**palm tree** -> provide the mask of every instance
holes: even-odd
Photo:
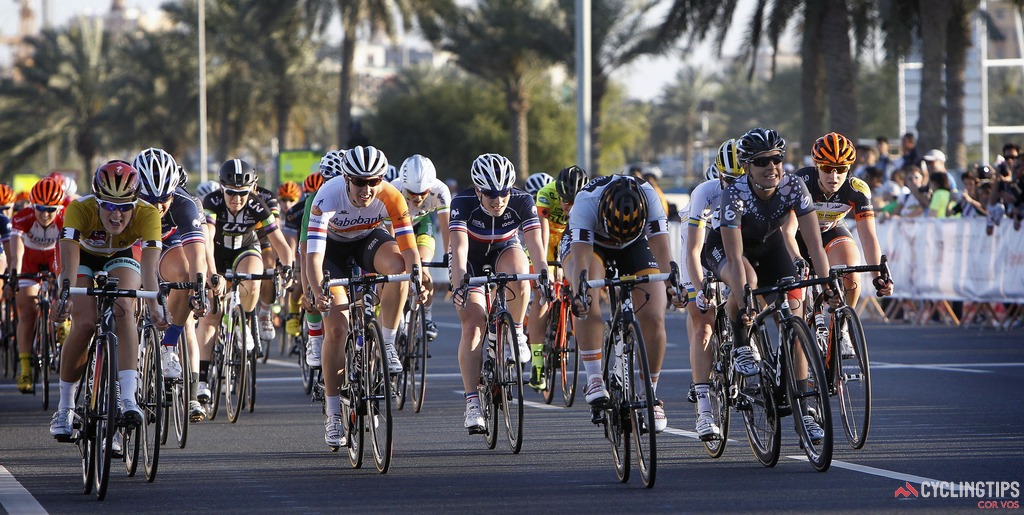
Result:
[[[722,134],[701,134],[701,107],[706,107],[709,102],[713,102],[721,87],[718,79],[705,73],[698,66],[686,65],[678,73],[674,82],[664,89],[658,101],[653,118],[653,124],[662,136],[661,140],[652,142],[656,148],[672,147],[682,144],[682,154],[688,158],[691,164],[694,162],[696,140],[704,138],[703,144],[704,148],[713,146],[712,153],[717,149],[717,140],[722,139]],[[716,123],[713,127],[721,125]]]
[[[91,170],[109,127],[130,121],[110,119],[112,63],[112,48],[109,35],[104,33],[100,20],[81,20],[62,32],[47,30],[29,40],[33,55],[31,61],[17,65],[22,77],[21,83],[6,78],[0,85],[0,97],[5,98],[0,115],[0,153],[8,165],[22,161],[44,151],[48,144],[70,140],[85,169]]]
[[[525,179],[529,174],[527,114],[530,108],[529,88],[559,56],[558,45],[564,34],[554,22],[557,17],[553,9],[541,6],[530,0],[482,0],[474,7],[461,8],[456,17],[443,27],[444,38],[442,48],[455,54],[457,65],[468,72],[500,86],[504,93],[512,142],[511,160],[515,165],[521,178]]]

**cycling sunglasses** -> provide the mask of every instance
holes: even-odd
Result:
[[[126,203],[118,203],[99,200],[98,203],[100,207],[109,212],[113,212],[115,211],[122,212],[126,212],[131,211],[136,207],[136,202],[134,201]]]
[[[501,190],[478,190],[486,197],[491,199],[495,199],[507,196],[511,190],[509,189],[505,189]]]
[[[831,165],[818,164],[816,167],[818,171],[828,174],[844,174],[848,173],[850,169],[850,165]]]
[[[760,167],[766,167],[772,164],[781,164],[784,159],[782,155],[774,155],[772,156],[766,156],[754,158],[749,161],[752,165]]]
[[[164,203],[171,199],[172,194],[168,193],[168,194],[158,197],[153,197],[141,195],[140,196],[142,199],[151,204]]]
[[[250,193],[250,189],[240,189],[238,190],[234,189],[222,188],[226,195],[233,196],[244,196]]]
[[[382,182],[382,178],[378,177],[367,179],[349,177],[348,179],[351,184],[357,187],[375,187]]]
[[[35,210],[42,212],[51,213],[56,212],[60,206],[51,206],[35,204],[34,206]]]
[[[411,197],[415,197],[420,198],[425,197],[431,192],[428,190],[421,192],[414,192],[407,190],[406,191],[408,196]]]

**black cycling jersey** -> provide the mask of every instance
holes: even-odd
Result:
[[[169,208],[162,218],[162,236],[166,247],[168,242],[185,245],[192,243],[200,242],[205,240],[202,228],[205,218],[201,211],[197,198],[192,196],[188,191],[179,186],[172,194],[174,199]]]
[[[821,189],[816,168],[812,167],[806,167],[797,171],[795,175],[804,181],[813,200],[821,231],[825,232],[840,226],[845,226],[844,220],[852,211],[855,221],[874,217],[873,207],[871,203],[870,190],[865,182],[855,177],[849,177],[834,194],[826,195]]]
[[[282,231],[287,235],[292,235],[298,238],[301,231],[303,218],[305,207],[306,195],[302,195],[304,196],[297,202],[285,213]]]
[[[763,200],[752,192],[748,174],[741,176],[723,191],[720,213],[721,227],[736,228],[741,229],[745,249],[757,246],[767,241],[772,234],[779,230],[789,212],[794,210],[798,217],[814,211],[814,205],[810,194],[804,182],[792,174],[784,173],[778,187],[769,199]]]
[[[217,190],[206,196],[203,202],[207,223],[215,225],[214,243],[216,248],[237,249],[256,244],[259,238],[268,234],[278,227],[278,222],[265,202],[257,196],[249,195],[245,206],[237,214],[231,214],[225,201],[223,190]]]
[[[536,205],[532,196],[514,187],[511,191],[507,207],[501,217],[495,217],[489,214],[483,209],[474,189],[467,189],[452,198],[449,231],[466,232],[469,237],[469,254],[487,254],[497,248],[502,248],[510,243],[518,243],[518,230],[526,232],[540,228]]]
[[[260,186],[256,186],[256,195],[264,201],[276,219],[281,219],[280,205],[277,197],[269,190]]]

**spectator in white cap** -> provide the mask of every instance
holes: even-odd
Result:
[[[924,157],[925,166],[929,174],[941,172],[946,174],[949,179],[949,184],[950,190],[955,192],[959,190],[958,184],[951,173],[946,169],[946,155],[940,149],[931,149]]]

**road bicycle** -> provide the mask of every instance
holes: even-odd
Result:
[[[61,345],[58,341],[55,324],[49,320],[50,308],[56,293],[56,276],[47,270],[35,273],[19,274],[17,278],[38,281],[39,285],[39,291],[36,297],[36,317],[33,330],[32,347],[31,371],[33,386],[33,394],[41,394],[43,411],[49,410],[51,381],[50,374],[59,375]],[[7,279],[10,283],[15,285],[15,292],[19,289],[15,280]],[[17,348],[16,339],[10,342]]]
[[[523,421],[524,417],[523,378],[517,332],[507,302],[508,282],[540,280],[545,284],[547,274],[518,274],[496,273],[489,267],[484,267],[482,276],[471,277],[467,273],[463,280],[463,294],[471,286],[484,286],[487,316],[486,329],[481,347],[485,349],[478,388],[482,414],[485,421],[483,432],[488,449],[494,449],[497,441],[499,412],[503,413],[509,447],[513,454],[519,454],[523,443]]]
[[[147,305],[138,305],[137,310],[137,319],[139,327],[139,380],[137,392],[137,402],[143,414],[143,421],[140,426],[132,428],[124,427],[120,428],[123,453],[126,469],[129,476],[134,476],[139,462],[138,457],[141,450],[147,481],[154,482],[157,473],[160,447],[166,444],[168,428],[168,408],[170,401],[166,397],[170,380],[165,379],[162,373],[161,356],[160,352],[161,334],[153,324],[151,315]]]
[[[425,396],[427,361],[429,357],[429,341],[426,332],[425,306],[418,302],[418,290],[423,286],[419,283],[417,275],[413,282],[413,287],[407,296],[401,323],[402,328],[396,341],[396,349],[403,364],[403,372],[395,376],[392,388],[395,400],[395,409],[403,410],[410,391],[412,395],[414,413],[419,413],[422,409]],[[443,262],[422,262],[421,267],[447,267]]]
[[[541,391],[545,403],[551,404],[555,397],[556,386],[555,375],[559,375],[558,387],[565,407],[571,407],[575,401],[580,362],[575,336],[574,325],[571,309],[572,303],[568,281],[564,280],[553,282],[550,296],[551,302],[542,353],[543,357],[542,375],[545,381],[546,388]],[[555,262],[548,265],[561,266]]]
[[[70,280],[65,280],[57,308],[60,312],[64,311],[70,295],[84,295],[96,297],[98,317],[95,331],[88,348],[85,371],[79,383],[73,417],[73,434],[71,441],[77,442],[82,459],[83,494],[94,491],[98,500],[103,500],[107,492],[111,460],[113,455],[113,437],[120,423],[117,406],[117,350],[118,340],[114,331],[115,323],[115,299],[121,297],[154,299],[159,297],[159,292],[116,288],[118,281],[101,271],[94,275],[95,287],[70,287]],[[159,374],[159,365],[154,368]]]
[[[383,474],[389,471],[393,453],[393,422],[391,410],[392,396],[391,379],[379,322],[367,313],[366,307],[379,305],[380,300],[373,288],[377,284],[406,281],[420,276],[418,267],[410,274],[379,275],[370,273],[365,275],[351,258],[346,267],[349,272],[349,278],[333,279],[326,273],[322,285],[323,291],[329,292],[331,287],[346,287],[349,304],[341,307],[348,310],[349,331],[345,346],[345,373],[341,390],[342,416],[346,431],[349,460],[354,469],[362,466],[365,433],[369,432],[371,439],[371,451],[377,470]]]
[[[16,304],[13,298],[8,300],[5,295],[0,298],[2,302],[1,308],[3,317],[0,321],[0,362],[4,369],[4,377],[14,377],[18,374],[19,360],[19,353],[17,348],[16,335],[18,323]],[[0,279],[10,283],[11,278],[7,276],[0,276]],[[17,281],[13,281],[16,286]]]
[[[657,403],[650,375],[648,353],[642,332],[635,316],[632,293],[639,284],[669,280],[680,291],[678,284],[678,265],[672,262],[672,272],[644,275],[619,275],[615,263],[610,261],[606,263],[606,278],[588,280],[586,270],[581,272],[577,297],[585,306],[590,304],[589,290],[593,288],[608,288],[609,305],[612,318],[607,324],[603,344],[603,377],[610,399],[602,406],[592,407],[592,422],[603,426],[605,435],[610,443],[616,474],[620,482],[627,482],[630,476],[631,439],[636,455],[637,468],[644,486],[651,489],[655,484],[657,467],[657,446],[654,425],[654,408]]]
[[[839,398],[840,416],[848,443],[855,449],[861,449],[865,444],[870,424],[871,412],[871,379],[867,343],[862,324],[855,308],[847,304],[844,295],[839,296],[838,307],[832,308],[826,305],[826,297],[820,294],[820,287],[807,289],[813,310],[807,310],[807,322],[814,330],[829,382],[829,394]],[[891,281],[887,258],[883,254],[878,265],[865,265],[857,266],[837,265],[830,268],[830,277],[835,288],[841,286],[843,276],[856,273],[879,272],[880,276],[875,279],[876,287]],[[842,343],[844,335],[849,337],[847,346]]]
[[[173,420],[175,437],[179,448],[185,448],[188,436],[188,427],[190,422],[200,421],[189,417],[189,403],[191,399],[192,391],[191,378],[192,374],[190,350],[185,335],[185,331],[181,331],[175,351],[178,355],[181,366],[181,376],[176,379],[165,378],[164,390],[166,397],[164,404],[165,408],[163,416],[164,424],[162,445],[166,444],[170,421]],[[189,300],[191,309],[200,308],[204,313],[208,306],[203,273],[198,273],[195,282],[169,282],[161,283],[161,289],[166,296],[172,290],[193,290]]]
[[[732,326],[726,310],[726,286],[710,272],[705,278],[703,287],[704,295],[715,314],[709,345],[714,354],[709,381],[709,398],[712,414],[720,430],[720,437],[712,436],[701,441],[708,455],[713,458],[721,457],[727,445],[730,424],[731,408],[739,410],[749,410],[749,405],[745,402],[748,398],[739,394],[744,385],[742,377],[733,371],[731,355],[734,343]]]
[[[827,380],[818,347],[805,321],[791,311],[788,296],[789,291],[830,283],[829,278],[798,281],[792,276],[779,279],[777,285],[754,289],[745,284],[745,316],[752,321],[747,339],[762,357],[756,381],[746,377],[740,393],[744,398],[742,412],[750,446],[755,456],[764,466],[771,467],[777,464],[781,448],[781,417],[792,414],[796,432],[808,460],[817,471],[824,472],[830,467],[833,453],[833,430]],[[824,434],[820,440],[812,440],[805,417],[810,417],[820,426]],[[775,338],[771,337],[768,328],[769,318],[775,322],[777,331]],[[806,362],[807,376],[802,378],[798,373],[798,363]],[[758,297],[772,298],[763,309],[757,301]]]

